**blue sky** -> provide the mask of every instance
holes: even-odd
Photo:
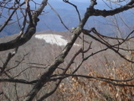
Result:
[[[68,0],[71,2],[75,1],[76,2],[89,2],[91,0]],[[59,0],[57,1],[61,1],[63,0]],[[52,1],[53,0],[51,0],[51,1]]]
[[[91,0],[69,0],[70,2],[74,2],[72,1],[77,2],[89,2]],[[50,1],[62,1],[63,3],[63,0],[47,0]],[[43,0],[34,0],[39,2]]]
[[[111,4],[108,0],[107,2],[107,0],[97,0],[97,4],[98,3],[95,7],[95,8],[103,10],[104,9],[109,9],[109,7],[105,4],[106,3],[114,8],[117,8],[117,4],[119,6],[117,3],[116,7],[114,3]],[[90,2],[90,0],[68,0],[71,2],[77,5],[78,8],[83,9],[84,8],[85,9],[89,6]],[[48,1],[53,7],[57,6],[55,7],[62,8],[66,8],[64,7],[68,8],[66,7],[68,5],[62,1],[64,0],[48,0]],[[33,0],[39,3],[41,3],[42,0]],[[127,1],[120,3],[121,4],[126,3],[124,2],[128,1],[130,0],[125,0]],[[71,7],[68,6],[69,9]],[[113,1],[115,0],[111,0]],[[105,1],[105,3],[103,2]]]

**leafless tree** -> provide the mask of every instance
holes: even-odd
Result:
[[[8,54],[4,61],[1,60],[2,64],[0,68],[0,76],[1,76],[0,80],[1,84],[6,82],[10,83],[14,83],[14,92],[16,96],[16,101],[34,101],[34,99],[37,99],[37,101],[42,101],[50,96],[54,93],[55,93],[58,88],[64,79],[71,77],[75,78],[79,78],[91,80],[92,79],[105,82],[115,86],[121,86],[134,87],[134,85],[132,84],[126,84],[126,82],[133,81],[133,76],[124,80],[115,78],[110,78],[99,76],[94,76],[81,74],[77,74],[77,72],[83,65],[87,60],[95,55],[108,50],[111,50],[126,61],[130,63],[134,63],[133,59],[127,58],[123,52],[122,54],[122,51],[127,52],[133,52],[133,48],[128,48],[130,46],[127,46],[127,48],[121,46],[127,43],[131,40],[133,39],[132,35],[134,31],[133,29],[130,29],[127,36],[124,38],[118,37],[114,37],[106,36],[99,32],[95,27],[88,29],[85,28],[85,25],[89,19],[93,16],[101,16],[103,17],[114,16],[122,12],[132,9],[134,6],[134,0],[101,0],[105,3],[109,2],[112,3],[119,3],[126,2],[122,4],[124,5],[118,5],[118,7],[116,8],[112,8],[109,10],[103,10],[97,9],[94,7],[100,3],[96,0],[90,0],[89,6],[84,14],[83,18],[81,18],[81,16],[77,7],[78,6],[74,4],[68,0],[63,0],[63,2],[73,6],[75,8],[78,15],[79,21],[79,25],[71,30],[64,24],[64,22],[58,13],[54,10],[59,18],[61,22],[67,30],[68,29],[72,35],[72,36],[70,40],[60,53],[50,65],[45,66],[41,67],[46,70],[40,74],[40,76],[31,80],[15,78],[17,77],[26,71],[31,67],[26,68],[14,75],[12,74],[14,73],[16,68],[19,67],[25,58],[29,53],[23,54],[23,57],[19,60],[18,60],[16,65],[12,67],[8,68],[8,65],[17,54],[18,51],[21,47],[23,45],[29,41],[36,32],[36,27],[38,26],[38,22],[40,21],[39,17],[43,12],[49,1],[50,0],[42,0],[39,5],[35,0],[4,0],[0,1],[0,16],[1,18],[5,18],[5,21],[1,24],[0,28],[0,32],[2,32],[6,26],[7,26],[16,22],[17,22],[20,29],[20,33],[19,34],[16,38],[6,42],[0,43],[0,48],[1,54],[4,54],[4,51],[8,51]],[[82,47],[76,51],[75,52],[69,60],[67,64],[64,68],[60,68],[60,64],[61,65],[66,62],[66,59],[73,46],[73,45],[79,38],[82,42]],[[28,92],[22,92],[25,93],[21,98],[19,94],[18,95],[17,84],[22,84],[18,86],[26,85],[30,85],[31,89],[30,88]],[[92,46],[93,41],[88,40],[88,38],[91,39],[91,38],[95,41],[99,43],[104,46],[104,48],[90,53]],[[45,91],[40,94],[40,91],[47,86],[48,84],[55,82],[55,85],[53,85],[52,89]],[[77,58],[78,56],[80,60],[80,61],[78,65],[77,65],[75,69],[68,73],[68,71],[72,68],[74,63]],[[1,97],[1,95],[9,101],[11,101],[11,98],[2,90],[0,94]],[[38,8],[33,10],[31,7],[31,3],[38,7]],[[111,40],[115,42],[114,44],[109,42],[108,40]],[[57,69],[60,69],[60,73],[56,73]],[[23,16],[19,17],[18,11]],[[34,64],[34,69],[38,66]],[[17,19],[13,20],[15,15]],[[5,11],[7,11],[6,14],[5,13],[4,15]],[[30,74],[26,75],[30,76]],[[48,60],[43,60],[46,61]]]

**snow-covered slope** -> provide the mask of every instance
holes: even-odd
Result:
[[[58,45],[59,46],[65,46],[68,42],[68,40],[64,39],[62,35],[54,34],[39,34],[34,36],[36,37],[34,38],[41,39],[45,40],[45,42],[53,45],[54,44]],[[80,46],[80,45],[75,43],[74,45],[76,46]]]

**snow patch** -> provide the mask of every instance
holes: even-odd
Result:
[[[65,38],[64,40],[62,35],[52,34],[41,34],[39,35],[39,34],[34,36],[36,37],[34,38],[41,39],[45,40],[45,42],[53,45],[54,44],[58,45],[59,46],[65,46],[68,42]],[[80,45],[75,43],[74,45],[76,46],[80,46]]]

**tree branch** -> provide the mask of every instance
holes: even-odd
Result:
[[[29,23],[28,27],[26,31],[23,36],[19,36],[15,39],[5,43],[0,43],[0,51],[3,51],[15,48],[20,46],[24,44],[31,39],[31,37],[35,34],[36,30],[36,26],[38,21],[39,21],[38,16],[40,15],[44,8],[47,4],[47,0],[43,0],[43,1],[40,7],[32,14],[32,19],[31,17],[32,23]]]
[[[102,17],[110,16],[114,15],[129,9],[134,7],[133,3],[134,5],[134,0],[132,0],[127,4],[125,5],[115,9],[111,10],[103,10],[93,9],[94,11],[93,15],[96,16],[104,16]]]
[[[29,84],[33,84],[37,82],[38,82],[38,80],[28,81],[27,81],[23,79],[0,79],[0,82],[7,82],[18,83]]]
[[[49,68],[48,71],[45,72],[40,78],[39,82],[37,82],[37,83],[33,88],[31,91],[24,100],[25,101],[32,101],[33,99],[37,94],[43,86],[44,84],[48,82],[51,76],[57,67],[62,63],[63,63],[65,58],[68,54],[76,40],[81,33],[84,26],[88,19],[92,14],[92,8],[93,10],[95,3],[96,5],[96,0],[93,0],[91,4],[87,10],[87,12],[86,12],[84,17],[81,21],[78,27],[73,30],[73,34],[74,33],[71,40],[70,40],[61,53],[55,60],[48,68]],[[91,14],[88,13],[89,9],[91,12]]]

